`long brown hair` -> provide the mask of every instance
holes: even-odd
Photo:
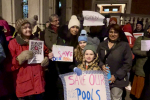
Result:
[[[74,51],[74,55],[77,62],[82,62],[83,59],[83,55],[81,47],[78,45],[77,45],[76,49]]]

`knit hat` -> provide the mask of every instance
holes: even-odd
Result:
[[[109,21],[109,25],[111,21],[115,21],[117,25],[117,18],[113,17],[111,17]]]
[[[139,24],[141,24],[143,29],[143,23],[142,21],[138,21],[136,25]]]
[[[32,16],[34,17],[28,18],[27,19],[31,24],[31,25],[33,29],[36,24],[37,24],[38,16],[36,15]]]
[[[30,23],[25,19],[18,19],[16,22],[15,26],[17,33],[18,31],[21,27],[23,24],[28,23]]]
[[[96,47],[93,45],[87,44],[89,45],[86,45],[83,51],[85,54],[86,50],[92,50],[96,55],[97,51],[96,53]]]
[[[87,32],[84,30],[82,30],[79,37],[78,38],[78,42],[82,41],[86,41],[87,43]]]
[[[78,26],[80,29],[80,23],[78,19],[77,20],[77,16],[73,15],[72,15],[68,25],[68,29],[69,29],[74,26]]]

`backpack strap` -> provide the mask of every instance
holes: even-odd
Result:
[[[104,58],[103,63],[106,64],[106,60],[111,52],[117,48],[119,43],[115,44],[114,44],[112,48],[107,51],[107,53]]]

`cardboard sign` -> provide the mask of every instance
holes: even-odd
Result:
[[[141,40],[141,51],[149,51],[150,49],[150,40]]]
[[[144,33],[133,33],[134,37],[137,38],[144,35]]]
[[[30,40],[29,43],[29,50],[33,52],[34,56],[33,58],[28,60],[28,64],[30,64],[41,63],[44,59],[44,41],[34,40]]]
[[[65,74],[60,75],[60,77],[62,81],[64,89],[64,100],[111,100],[110,96],[110,92],[107,76],[103,71],[83,71],[81,76],[77,76],[77,74],[73,72]]]
[[[73,47],[69,46],[63,46],[57,45],[53,45],[53,53],[54,57],[53,57],[52,61],[60,61],[69,62],[73,62]]]
[[[82,11],[83,17],[84,17],[84,21],[83,26],[100,26],[104,25],[103,21],[105,17],[99,13],[98,12],[90,11]]]

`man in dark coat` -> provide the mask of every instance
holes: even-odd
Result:
[[[52,50],[53,43],[54,44],[58,43],[57,42],[57,38],[58,36],[57,32],[59,25],[59,20],[58,15],[54,14],[52,14],[49,18],[49,24],[51,24],[47,27],[46,27],[45,31],[44,38],[45,43],[51,53]],[[56,72],[57,74],[56,69],[55,62],[52,62],[50,59],[50,65],[49,63],[48,69],[49,71],[45,73],[45,79],[46,83],[45,90],[45,100],[49,99],[56,100],[54,99],[56,96],[56,77],[53,77],[57,75]]]
[[[57,30],[59,26],[59,20],[58,15],[54,14],[52,14],[49,19],[50,23],[49,27],[47,29],[46,27],[45,34],[45,38],[44,36],[45,40],[45,43],[49,50],[52,51],[51,48],[52,50],[52,45],[55,44],[56,44],[58,35],[57,32]]]
[[[132,32],[135,33],[139,33],[144,32],[143,26],[143,22],[142,21],[138,21],[136,25],[136,29]]]

